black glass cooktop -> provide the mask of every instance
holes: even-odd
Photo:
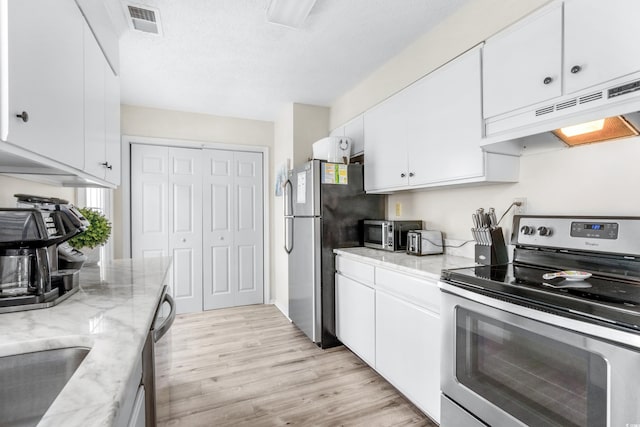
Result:
[[[542,274],[555,272],[554,270],[517,264],[507,264],[494,266],[483,266],[446,270],[442,274],[443,280],[458,286],[486,295],[503,298],[515,303],[545,310],[572,317],[583,317],[587,320],[597,323],[606,323],[633,330],[640,333],[640,281],[633,279],[627,280],[607,277],[596,274],[583,281],[570,281],[560,278],[545,280]]]

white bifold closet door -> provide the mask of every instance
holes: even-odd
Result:
[[[173,257],[173,265],[171,281],[172,292],[177,304],[178,313],[202,311],[202,150],[133,144],[131,151],[132,186],[131,190],[132,222],[132,257],[164,256],[169,255]]]
[[[219,150],[182,148],[137,144],[131,144],[131,201],[132,257],[173,256],[173,265],[171,285],[179,313],[199,311],[207,309],[262,303],[264,299],[263,161],[261,153]]]
[[[253,152],[240,152],[204,149],[204,162],[203,187],[203,294],[204,309],[210,309],[262,303],[264,287],[263,220],[262,154]]]

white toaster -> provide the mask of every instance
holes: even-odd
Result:
[[[406,253],[414,255],[418,255],[443,254],[443,243],[442,232],[435,230],[412,230],[407,233],[407,240]]]

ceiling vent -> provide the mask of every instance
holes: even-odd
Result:
[[[157,9],[129,4],[126,6],[128,17],[130,18],[129,23],[130,27],[134,30],[158,35],[162,35],[159,17],[159,12]]]

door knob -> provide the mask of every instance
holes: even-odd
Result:
[[[21,118],[24,123],[28,122],[29,118],[29,116],[27,112],[26,111],[22,111],[21,114],[17,114],[16,116],[17,118]]]
[[[550,85],[548,84],[552,83],[553,79],[550,77],[545,77],[543,81],[543,83],[546,85]]]
[[[570,69],[571,73],[575,74],[581,71],[581,66],[577,65],[574,66]]]

